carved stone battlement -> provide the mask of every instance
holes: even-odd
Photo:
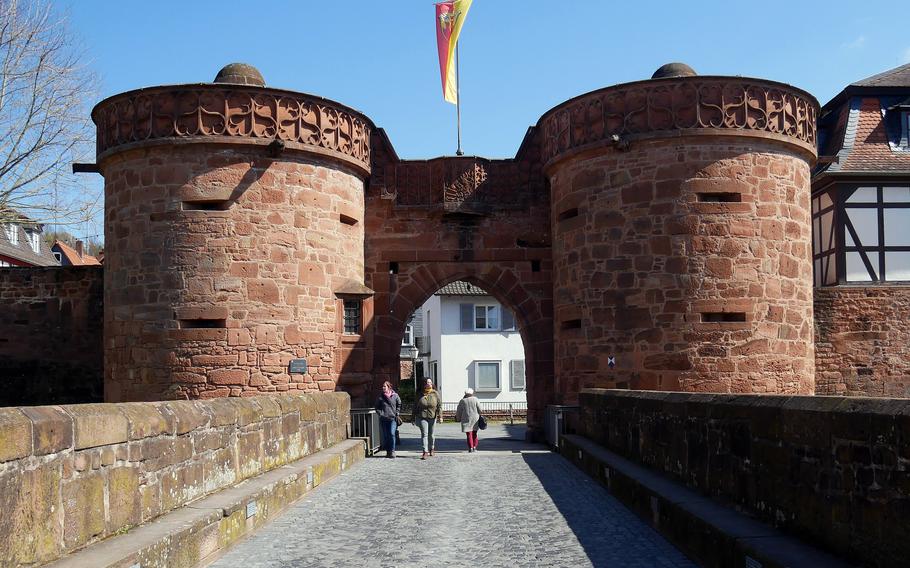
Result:
[[[538,123],[542,132],[542,161],[549,164],[571,153],[613,142],[614,136],[636,138],[654,136],[668,136],[672,132],[697,134],[699,130],[709,129],[711,135],[723,135],[725,131],[740,135],[756,135],[774,138],[797,145],[815,158],[817,101],[808,93],[785,84],[752,78],[691,76],[642,81],[617,85],[591,92],[572,99],[547,112]]]
[[[115,152],[153,143],[204,142],[270,144],[276,139],[284,142],[287,149],[307,151],[341,160],[367,175],[370,169],[370,138],[372,125],[369,119],[343,105],[320,97],[268,88],[233,85],[228,88],[221,84],[194,84],[146,88],[116,95],[101,102],[93,109],[92,117],[97,126],[97,152],[99,161]]]

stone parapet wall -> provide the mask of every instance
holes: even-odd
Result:
[[[897,397],[910,397],[910,320],[906,317],[910,310],[910,287],[898,286],[823,287],[815,290],[816,382],[816,393],[854,396]]]
[[[668,475],[708,496],[731,504],[761,520],[848,559],[872,566],[897,566],[910,556],[910,463],[910,400],[827,397],[670,393],[589,389],[580,394],[579,433],[619,454]]]
[[[0,382],[0,406],[94,402],[102,399],[103,268],[99,267],[29,267],[25,268],[0,268]]]
[[[47,562],[92,542],[122,532],[201,497],[319,451],[347,438],[351,403],[347,394],[334,392],[308,395],[279,395],[199,401],[73,405],[0,409],[0,543],[0,566],[32,565]]]

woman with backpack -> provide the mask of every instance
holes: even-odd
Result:
[[[415,421],[419,427],[421,432],[423,447],[423,453],[420,460],[425,460],[428,456],[435,456],[435,450],[434,427],[437,417],[441,416],[442,406],[441,400],[438,394],[434,389],[432,380],[427,378],[422,395],[417,399],[414,413]]]

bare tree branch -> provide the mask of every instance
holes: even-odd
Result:
[[[77,224],[85,222],[100,210],[101,197],[96,190],[90,190],[83,180],[69,172],[71,163],[91,159],[94,134],[87,105],[95,99],[97,78],[79,62],[83,55],[75,46],[65,18],[54,12],[50,0],[0,0],[0,224],[18,220],[24,214],[37,223]]]

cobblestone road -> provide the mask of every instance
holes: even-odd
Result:
[[[493,425],[482,433],[478,453],[466,454],[464,440],[458,425],[442,424],[437,456],[419,461],[419,430],[407,423],[402,430],[402,446],[397,459],[371,458],[320,487],[267,526],[226,553],[211,566],[226,568],[365,566],[370,567],[499,566],[503,567],[672,567],[695,566],[600,487],[558,455],[522,441],[524,427]]]

